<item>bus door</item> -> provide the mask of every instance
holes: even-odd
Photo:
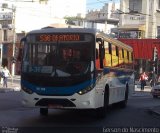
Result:
[[[102,38],[96,38],[96,68],[99,69],[103,69],[103,62],[105,55],[105,53],[104,42]]]

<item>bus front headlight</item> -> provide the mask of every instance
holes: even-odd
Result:
[[[85,94],[92,90],[93,88],[94,87],[90,86],[84,89],[79,91],[78,94],[81,95]]]
[[[33,91],[23,86],[22,87],[21,86],[22,90],[29,94],[32,94],[33,92]]]

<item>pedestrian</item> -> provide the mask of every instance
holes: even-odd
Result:
[[[8,80],[9,75],[11,78],[11,75],[9,71],[6,66],[5,66],[2,71],[3,79],[3,87],[7,87],[6,88],[8,87],[8,82],[7,84]]]
[[[153,87],[153,79],[151,79],[150,82],[150,86]]]
[[[141,83],[141,90],[144,90],[144,86],[146,86],[146,80],[148,80],[148,77],[144,71],[140,76],[139,80]]]
[[[3,68],[4,67],[0,66],[0,84],[3,85],[3,77],[2,72]]]

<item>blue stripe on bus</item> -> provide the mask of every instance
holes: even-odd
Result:
[[[127,81],[128,83],[131,78],[131,76],[133,72],[133,70],[121,69],[115,68],[111,68],[107,67],[109,68],[104,68],[103,73],[105,75],[110,73],[114,73],[114,75],[110,76],[117,79],[117,81],[118,79],[121,84],[126,84]]]
[[[84,89],[93,84],[95,84],[95,80],[96,82],[95,78],[94,80],[89,80],[77,85],[66,87],[45,87],[39,86],[32,84],[27,81],[23,80],[21,82],[22,86],[26,87],[26,88],[31,90],[36,93],[42,95],[73,95],[75,93],[79,92],[79,91]]]

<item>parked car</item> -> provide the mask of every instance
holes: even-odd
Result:
[[[151,92],[151,93],[153,97],[154,98],[158,98],[156,97],[160,96],[160,82],[156,83],[156,85],[152,87]]]

